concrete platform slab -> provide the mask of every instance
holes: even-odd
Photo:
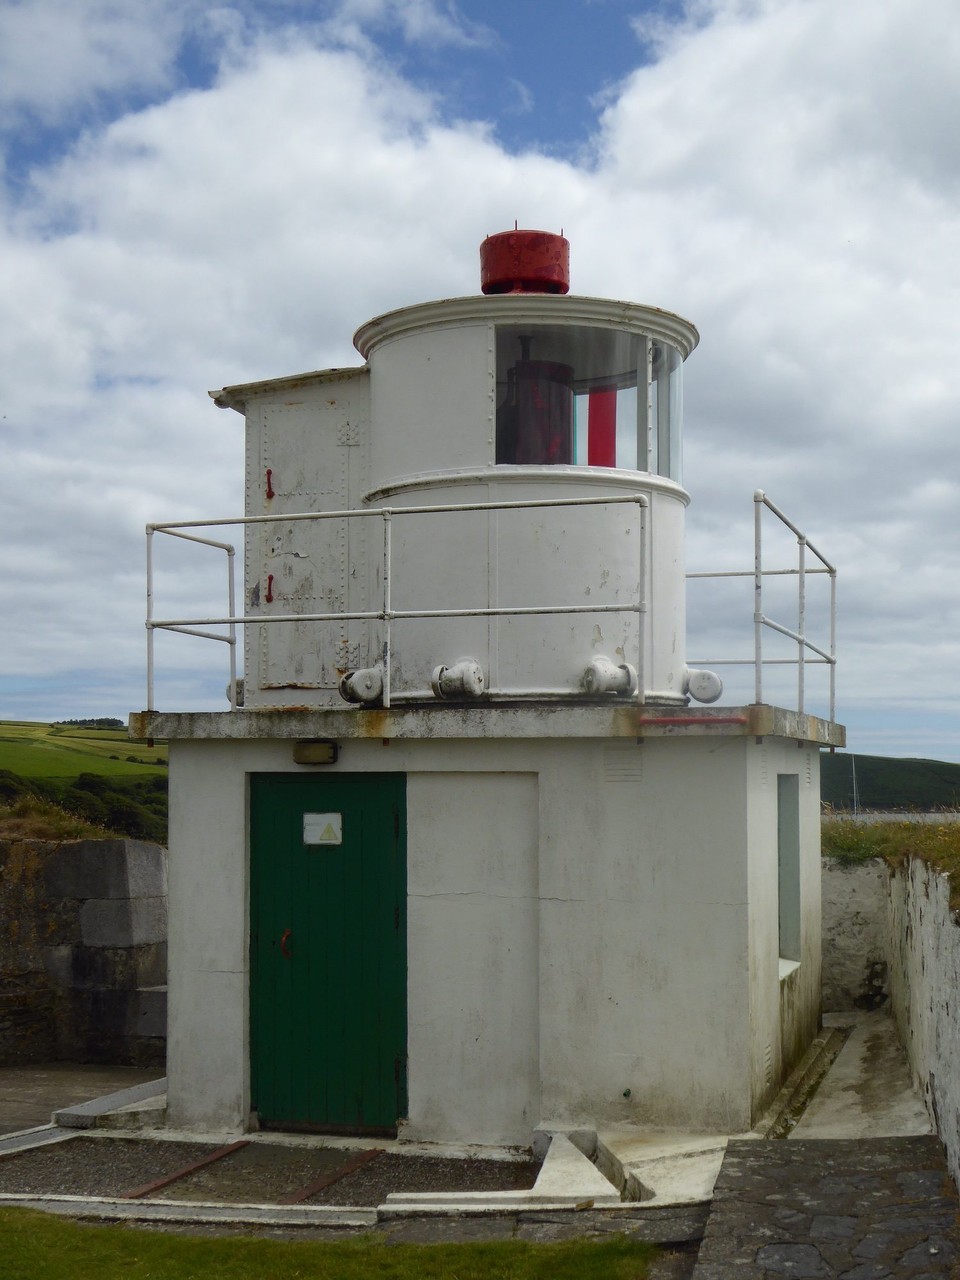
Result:
[[[156,1068],[145,1070],[134,1068],[58,1062],[14,1067],[0,1067],[0,1133],[13,1133],[49,1123],[54,1110],[89,1101],[155,1079],[157,1075]]]
[[[619,1127],[598,1132],[598,1165],[616,1182],[618,1171],[624,1187],[624,1198],[652,1206],[696,1204],[709,1201],[721,1166],[728,1139],[726,1135],[680,1133],[626,1126]]]
[[[158,1107],[158,1100],[164,1097],[166,1089],[166,1078],[161,1078],[135,1084],[110,1094],[56,1110],[53,1114],[54,1121],[63,1127],[74,1129],[87,1129],[96,1127],[98,1119],[113,1113],[138,1113],[146,1105]]]
[[[620,1191],[589,1158],[585,1155],[563,1134],[555,1134],[546,1154],[532,1193],[546,1199],[559,1200],[565,1203],[591,1201],[596,1205],[613,1205],[621,1202]]]

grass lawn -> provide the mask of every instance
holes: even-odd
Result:
[[[898,866],[912,858],[917,858],[951,875],[951,907],[960,909],[960,822],[924,822],[894,821],[867,823],[849,819],[828,819],[822,823],[821,847],[824,856],[837,858],[842,862],[853,863],[872,858],[882,858],[892,866]]]
[[[513,1241],[481,1244],[391,1245],[372,1237],[344,1243],[302,1243],[253,1238],[201,1238],[114,1226],[91,1226],[28,1210],[0,1209],[0,1273],[21,1280],[191,1280],[262,1280],[266,1277],[294,1280],[360,1280],[374,1276],[381,1280],[575,1280],[643,1280],[655,1248],[618,1237],[600,1242],[575,1241],[553,1244],[531,1244]]]
[[[138,777],[157,769],[156,760],[166,760],[166,747],[164,743],[149,749],[145,744],[130,742],[124,729],[97,729],[30,722],[0,721],[0,770],[9,770],[25,778],[75,779],[80,773],[87,772],[110,776]]]

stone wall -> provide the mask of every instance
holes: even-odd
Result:
[[[825,1013],[855,1009],[875,1009],[884,1004],[889,996],[887,975],[891,947],[888,914],[890,870],[878,859],[848,865],[826,857],[822,865],[822,1008]]]
[[[894,873],[879,860],[849,867],[825,858],[823,869],[823,998],[825,1011],[876,1007],[888,999],[915,1078],[945,1146],[952,1175],[960,1186],[960,927],[949,906],[950,878],[916,859]]]
[[[891,878],[889,905],[890,934],[892,941],[889,981],[892,1010],[913,1072],[946,1150],[953,1178],[960,1185],[960,983],[960,929],[949,905],[950,878],[916,859]]]
[[[166,1022],[166,853],[156,845],[125,839],[59,843],[17,840],[0,841],[0,1065],[57,1060],[152,1066],[164,1063]]]

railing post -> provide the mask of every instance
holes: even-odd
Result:
[[[830,718],[832,723],[835,719],[835,683],[836,661],[836,571],[832,569],[830,575],[831,596],[830,607],[830,651],[831,659],[829,679]]]
[[[754,495],[755,509],[754,529],[755,539],[754,564],[754,633],[755,703],[762,703],[762,630],[763,624],[762,601],[762,561],[761,524],[762,506],[765,500],[765,496],[762,490],[757,490]]]
[[[798,693],[798,714],[804,715],[805,673],[806,658],[805,653],[805,583],[806,565],[805,561],[806,543],[806,538],[801,535],[798,539]]]
[[[146,710],[154,710],[154,629],[152,625],[153,613],[153,539],[154,531],[152,525],[146,525],[146,628],[147,638],[147,673]]]
[[[638,500],[639,512],[639,530],[638,623],[637,695],[637,703],[642,706],[645,702],[645,648],[647,601],[647,554],[648,502],[641,496]]]
[[[230,657],[229,698],[231,710],[237,710],[237,683],[236,624],[233,620],[236,616],[235,569],[235,550],[231,545],[227,552],[228,596],[228,612],[231,619],[228,629]]]
[[[391,611],[392,607],[391,588],[392,526],[390,509],[383,509],[384,532],[383,567],[383,603],[384,625],[383,654],[383,687],[382,704],[385,709],[389,709],[391,704]]]

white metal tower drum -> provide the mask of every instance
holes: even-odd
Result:
[[[684,702],[684,509],[689,498],[680,485],[681,365],[698,338],[694,327],[672,314],[623,302],[523,293],[437,302],[390,313],[363,326],[354,339],[370,368],[371,426],[368,504],[393,509],[390,603],[396,613],[430,613],[430,618],[395,620],[389,636],[392,700],[436,694],[436,670],[470,659],[483,670],[482,694],[495,698],[545,698],[590,693],[636,693],[639,679],[649,701]],[[504,504],[488,509],[402,514],[411,508]]]

